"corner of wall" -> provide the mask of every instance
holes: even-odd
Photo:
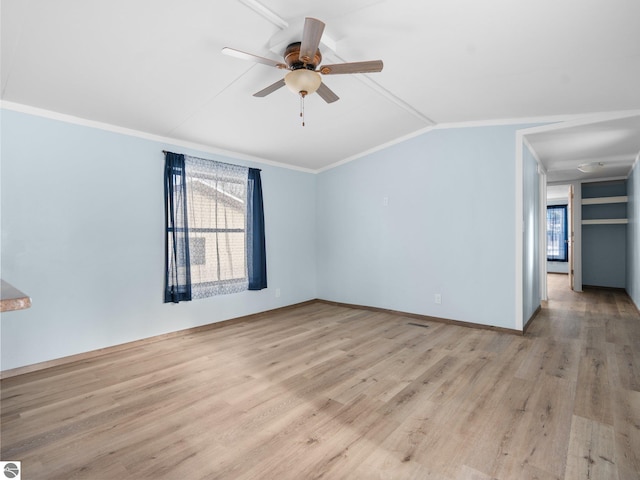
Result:
[[[640,311],[640,161],[640,153],[639,153],[628,177],[626,181],[627,197],[627,216],[628,220],[627,227],[627,256],[626,291],[638,310]]]

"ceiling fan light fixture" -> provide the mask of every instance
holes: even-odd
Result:
[[[585,163],[581,164],[578,166],[578,170],[584,173],[592,173],[600,170],[604,168],[604,163],[602,162],[592,162],[590,163]]]
[[[321,75],[315,71],[304,68],[301,68],[288,72],[284,79],[286,85],[291,91],[297,94],[301,94],[302,92],[306,92],[304,95],[315,93],[322,83]]]

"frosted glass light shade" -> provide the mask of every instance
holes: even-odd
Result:
[[[319,87],[322,81],[320,74],[314,71],[302,68],[288,72],[284,79],[285,83],[290,90],[297,94],[301,92],[305,92],[308,94],[314,93]]]
[[[578,166],[578,170],[585,173],[589,173],[598,171],[604,168],[604,163],[602,162],[593,162],[591,163],[585,163],[581,164]]]

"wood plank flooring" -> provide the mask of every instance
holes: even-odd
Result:
[[[640,479],[640,316],[623,292],[591,289],[580,294],[569,291],[565,275],[549,275],[550,299],[524,336],[456,326],[320,303],[310,304],[259,319],[151,343],[97,358],[1,380],[1,460],[22,460],[23,479],[374,479],[608,479]],[[424,323],[429,328],[409,324]]]

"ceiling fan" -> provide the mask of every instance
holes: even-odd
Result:
[[[384,64],[381,60],[333,64],[319,66],[322,56],[318,48],[325,26],[323,22],[314,18],[306,17],[304,25],[301,42],[296,42],[289,44],[284,53],[284,63],[267,58],[258,56],[228,47],[222,48],[222,53],[228,55],[282,69],[290,70],[285,76],[271,85],[257,92],[252,96],[259,97],[264,97],[286,85],[290,90],[299,95],[303,101],[305,96],[317,92],[320,97],[328,103],[336,102],[340,98],[323,83],[321,75],[365,73],[381,72]]]

